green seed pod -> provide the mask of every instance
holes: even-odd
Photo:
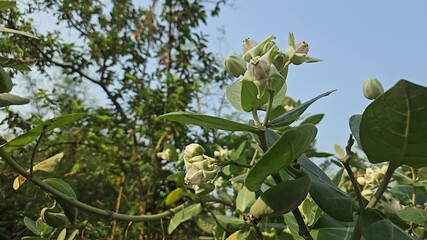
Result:
[[[370,78],[366,80],[365,79],[363,86],[363,92],[365,97],[370,100],[373,100],[385,92],[381,83],[378,79],[374,78]]]
[[[0,66],[0,93],[7,93],[11,91],[13,86],[11,79],[7,72],[4,70],[2,66]]]
[[[301,172],[302,174],[301,176],[293,180],[284,181],[273,187],[269,189],[260,196],[255,202],[252,206],[249,214],[251,219],[258,219],[265,216],[279,216],[291,211],[298,207],[306,197],[310,188],[311,178],[306,174]]]
[[[229,55],[224,61],[224,66],[227,72],[228,73],[234,77],[238,77],[242,75],[246,72],[246,62],[240,57],[236,55]]]

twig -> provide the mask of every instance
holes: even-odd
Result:
[[[307,228],[300,211],[299,208],[297,208],[293,210],[292,213],[295,219],[298,224],[299,228],[299,232],[298,232],[300,236],[304,238],[306,240],[314,240],[312,236],[310,234],[308,229]]]
[[[365,206],[361,192],[360,186],[354,176],[354,174],[349,164],[349,162],[354,154],[351,150],[352,147],[355,141],[351,133],[350,135],[345,148],[346,152],[345,158],[341,159],[342,163],[349,176],[351,182],[355,191],[357,199],[359,203],[359,207],[364,210]]]

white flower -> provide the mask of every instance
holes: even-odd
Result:
[[[193,185],[201,185],[204,179],[203,171],[200,169],[194,166],[190,166],[187,170],[187,172],[184,179],[185,183]]]

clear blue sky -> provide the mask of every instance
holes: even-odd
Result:
[[[349,135],[348,120],[352,114],[362,113],[370,101],[363,97],[362,82],[369,77],[377,77],[383,84],[385,89],[391,88],[399,79],[404,78],[427,87],[427,1],[423,0],[400,1],[396,0],[368,0],[350,1],[334,0],[312,1],[290,0],[235,0],[232,7],[223,8],[218,18],[210,18],[204,31],[210,35],[212,50],[225,56],[230,53],[241,53],[241,44],[244,38],[250,37],[257,41],[261,41],[268,36],[273,35],[277,36],[276,42],[282,49],[286,47],[288,31],[293,31],[297,41],[306,40],[310,46],[310,55],[324,60],[319,63],[301,65],[292,67],[287,79],[289,96],[306,101],[328,90],[337,89],[335,93],[314,103],[308,110],[309,113],[326,113],[325,117],[319,127],[317,147],[323,151],[333,151],[333,145],[337,143],[343,146]],[[221,41],[215,40],[221,36],[218,28],[224,28],[226,39]]]

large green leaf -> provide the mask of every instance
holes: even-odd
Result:
[[[19,136],[3,145],[4,148],[9,151],[25,146],[38,138],[39,135],[43,132],[49,131],[56,128],[59,128],[66,124],[74,122],[80,119],[87,114],[85,113],[77,113],[73,114],[63,115],[62,116],[50,119],[46,121],[24,134]]]
[[[316,101],[321,98],[329,95],[336,90],[332,90],[324,93],[308,101],[289,111],[279,117],[276,118],[269,123],[268,126],[273,127],[279,127],[286,126],[292,123],[298,119],[310,105]]]
[[[181,223],[186,221],[197,215],[202,211],[201,205],[199,202],[198,204],[194,204],[186,207],[180,211],[175,214],[171,219],[168,228],[168,233],[171,234]]]
[[[397,84],[373,101],[364,111],[360,125],[360,140],[363,148],[370,162],[375,163],[390,161],[397,165],[405,164],[415,168],[426,167],[427,163],[427,88],[410,82],[405,80],[400,80]]]
[[[298,158],[298,162],[301,166],[301,170],[307,173],[312,178],[312,182],[310,190],[310,194],[313,199],[318,205],[322,210],[332,217],[338,220],[343,221],[349,222],[353,221],[353,212],[355,212],[357,208],[354,200],[345,193],[338,188],[335,184],[320,168],[304,155]]]
[[[412,222],[421,225],[425,225],[423,224],[427,223],[427,211],[425,210],[414,207],[407,207],[403,209],[398,211],[397,210],[397,215],[403,220],[408,222]]]
[[[310,188],[311,180],[308,174],[302,172],[302,175],[295,179],[283,181],[272,187],[262,194],[255,202],[252,206],[250,210],[250,214],[256,219],[260,218],[264,216],[279,216],[291,211],[295,209],[303,202],[307,195]]]
[[[260,130],[257,128],[244,124],[225,119],[213,116],[205,115],[196,113],[186,112],[173,112],[157,117],[160,119],[166,119],[178,122],[180,123],[197,125],[203,127],[233,131],[246,131],[254,133],[258,133]]]
[[[314,125],[308,124],[301,126],[289,130],[283,133],[282,135],[268,150],[249,171],[245,181],[245,186],[251,191],[255,191],[259,190],[266,177],[288,166],[305,151],[315,138],[317,133],[317,129]]]
[[[412,196],[415,189],[416,199],[416,204],[422,205],[427,202],[427,193],[425,188],[423,187],[416,187],[409,185],[398,185],[393,187],[392,187],[390,191],[392,195],[404,205],[409,205],[412,201]]]
[[[242,82],[241,91],[241,97],[240,95],[242,107],[245,112],[251,112],[253,108],[257,108],[265,103],[267,92],[260,100],[257,98],[258,90],[255,84],[251,82],[245,81],[240,81]]]
[[[179,188],[172,190],[174,191],[169,192],[167,196],[166,197],[165,202],[166,206],[169,206],[173,204],[178,201],[184,197],[188,195],[185,189],[181,187]]]
[[[377,210],[371,209],[366,209],[361,213],[360,218],[360,225],[361,231],[366,240],[376,240],[380,239],[395,240],[414,240],[414,238],[409,235],[404,231],[392,222],[385,217],[382,213]]]
[[[347,228],[330,228],[314,229],[310,231],[310,233],[314,239],[315,240],[350,240],[352,236],[353,228],[349,227]]]
[[[1,93],[0,96],[0,107],[3,107],[13,105],[21,105],[29,103],[30,100],[19,96],[8,93]]]

